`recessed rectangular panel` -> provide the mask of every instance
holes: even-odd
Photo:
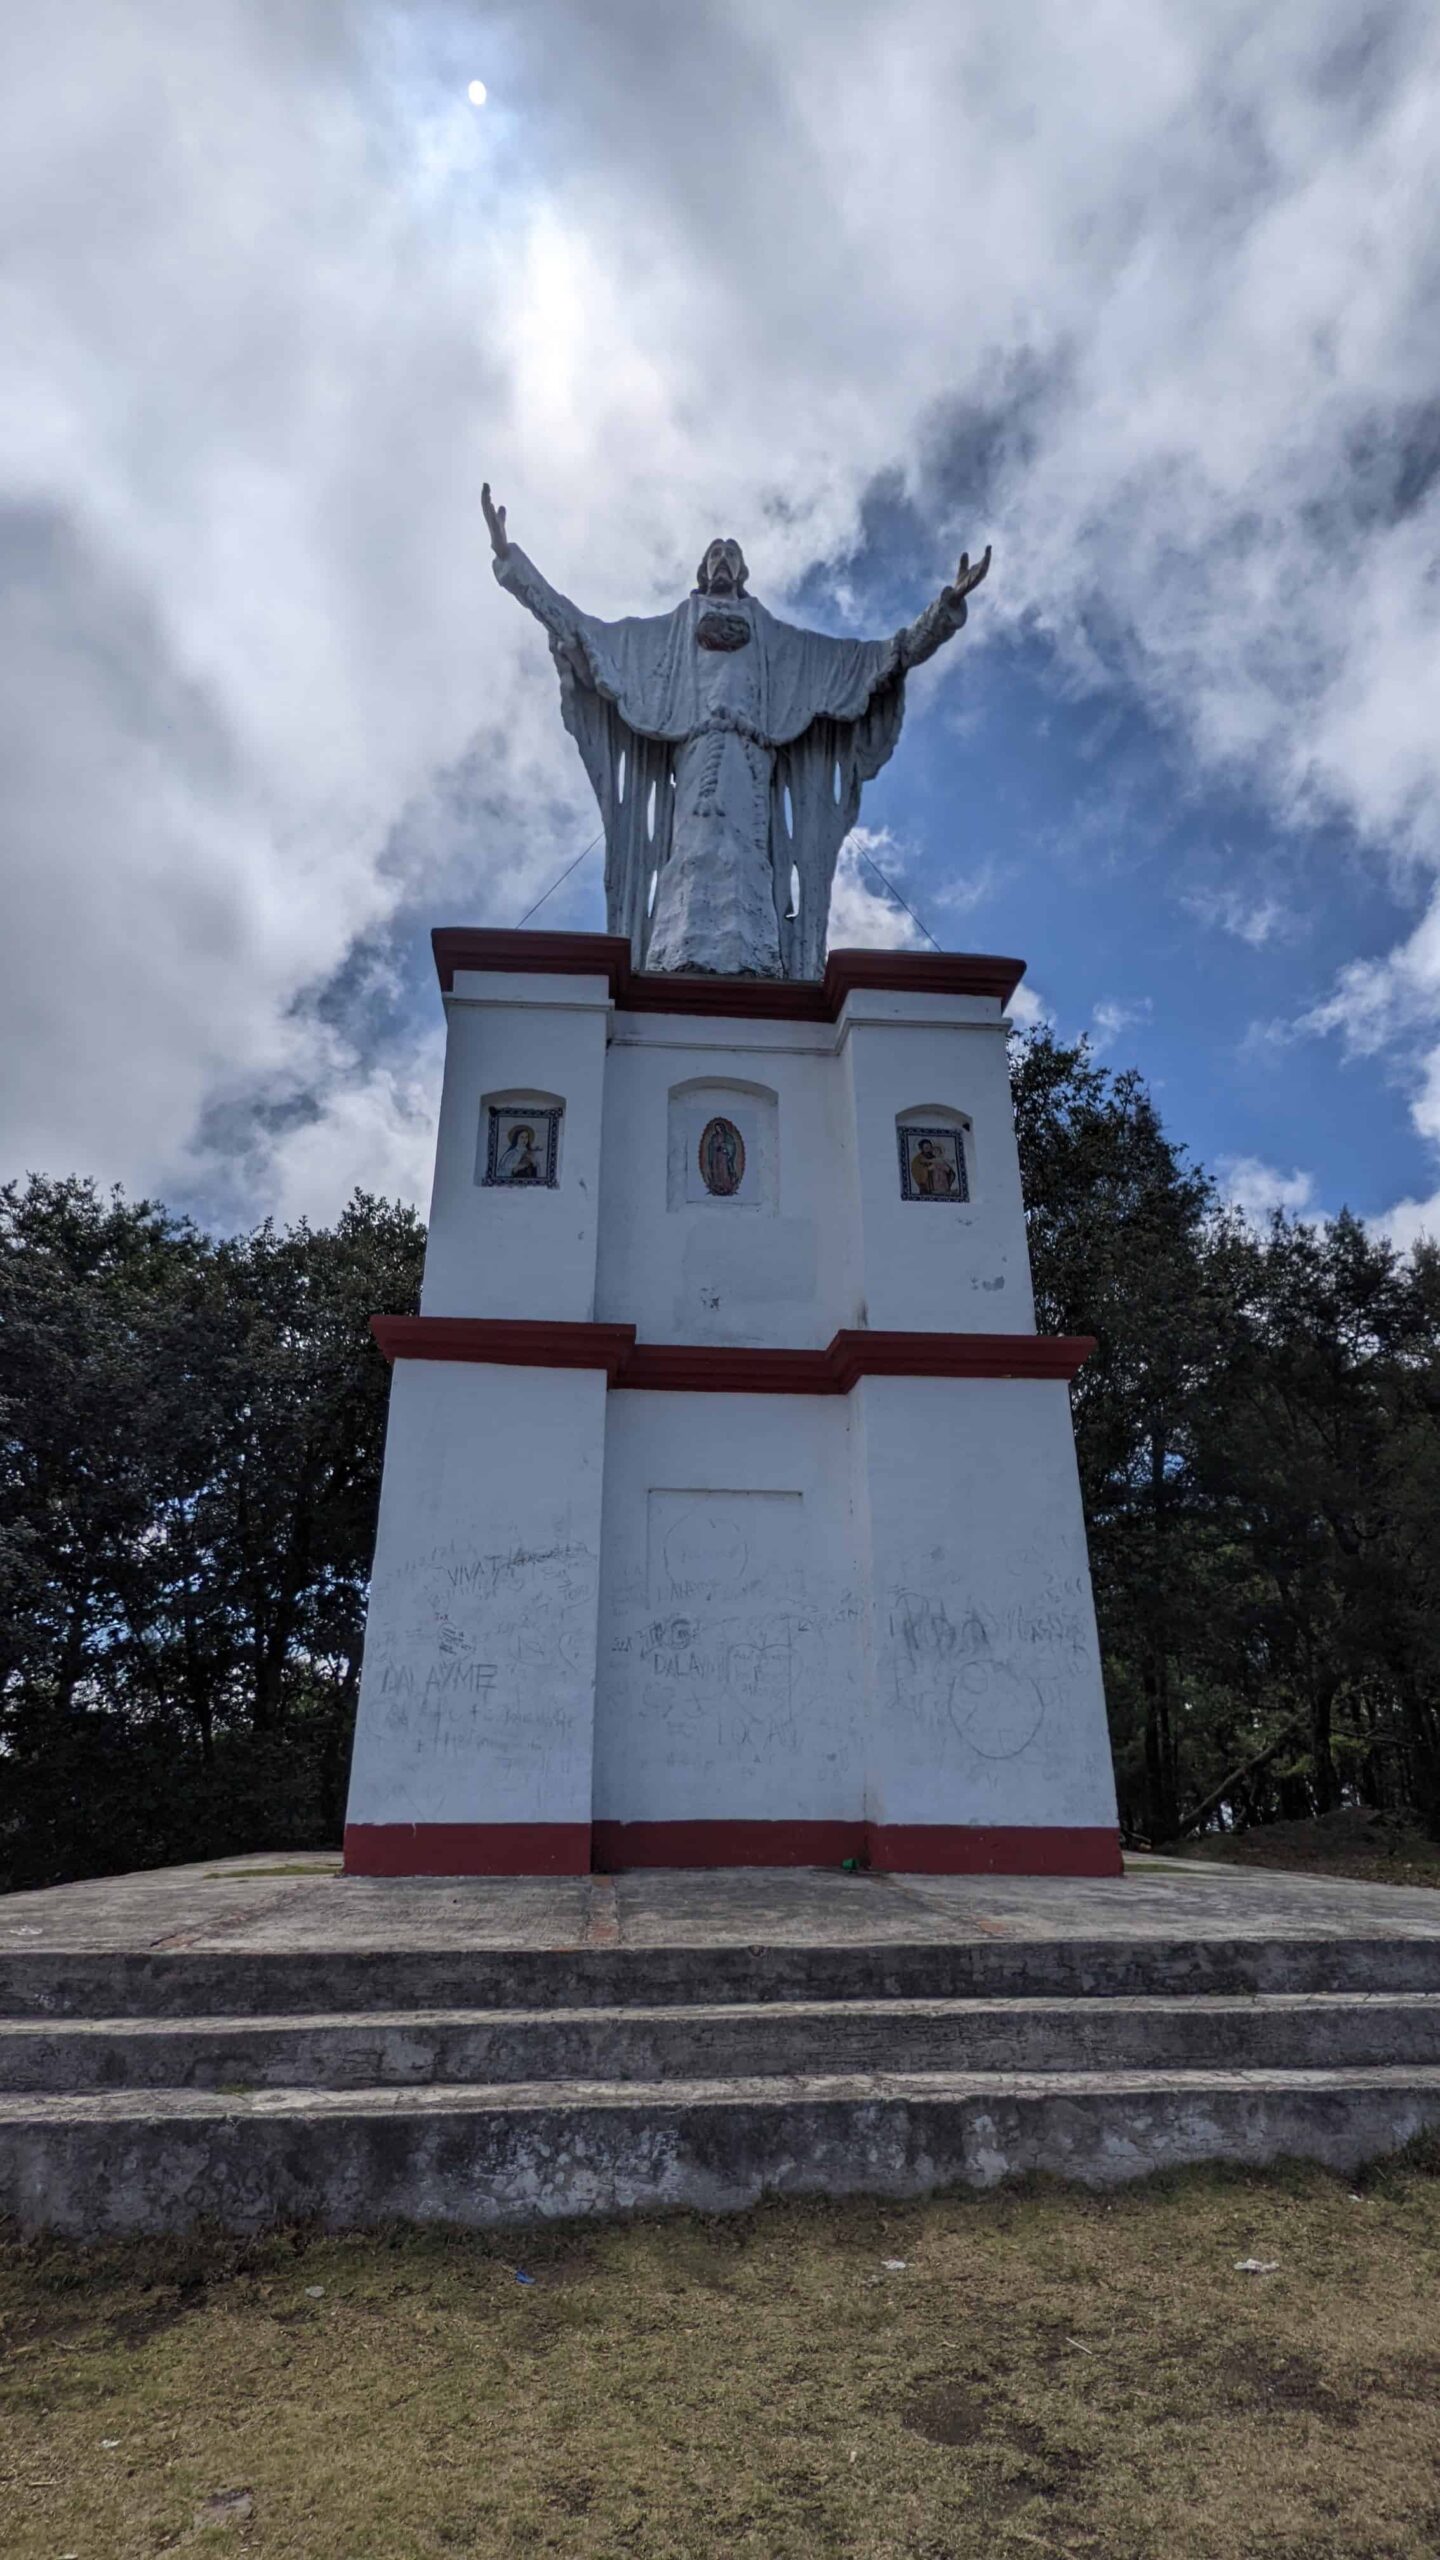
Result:
[[[774,1591],[777,1585],[793,1588],[803,1576],[803,1497],[799,1491],[752,1491],[654,1488],[648,1493],[647,1590],[653,1608],[736,1603],[748,1595]]]

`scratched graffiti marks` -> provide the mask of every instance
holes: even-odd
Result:
[[[733,1771],[815,1754],[840,1722],[840,1703],[853,1684],[854,1633],[841,1633],[841,1621],[861,1614],[853,1594],[839,1594],[815,1575],[808,1547],[804,1497],[797,1491],[658,1489],[648,1492],[646,1570],[610,1589],[601,1675],[602,1710],[611,1731],[631,1733],[650,1766]]]
[[[595,1553],[580,1540],[561,1538],[551,1545],[473,1552],[448,1545],[404,1561],[387,1575],[386,1606],[371,1612],[379,1642],[367,1655],[364,1677],[382,1728],[415,1757],[468,1759],[482,1746],[493,1769],[542,1770],[568,1747],[590,1675],[598,1574]]]
[[[1080,1575],[1052,1574],[1040,1578],[1031,1597],[994,1606],[974,1601],[954,1615],[947,1594],[935,1588],[897,1590],[888,1612],[888,1628],[896,1707],[939,1744],[958,1740],[985,1761],[1017,1759],[1036,1743],[1042,1727],[1089,1664]],[[1014,1577],[1006,1571],[995,1578],[1014,1588]]]
[[[818,1606],[801,1593],[787,1606],[771,1589],[767,1603],[673,1610],[657,1616],[617,1609],[606,1649],[603,1684],[608,1713],[645,1735],[645,1752],[662,1765],[693,1768],[698,1758],[726,1766],[766,1763],[791,1754],[814,1755],[818,1738],[837,1725],[837,1703],[847,1688],[847,1649],[854,1651],[854,1632],[841,1624],[863,1614],[853,1601]]]
[[[811,1626],[805,1617],[778,1610],[753,1614],[741,1610],[698,1617],[679,1615],[650,1622],[619,1643],[634,1654],[635,1686],[642,1704],[666,1726],[690,1726],[697,1716],[712,1727],[718,1740],[743,1754],[767,1742],[794,1748]]]

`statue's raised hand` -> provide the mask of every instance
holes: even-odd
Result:
[[[481,503],[496,558],[504,558],[509,547],[506,525],[506,509],[502,506],[497,508],[492,499],[490,483],[482,484]]]
[[[987,575],[991,560],[991,548],[988,544],[979,562],[972,566],[968,553],[962,553],[954,582],[943,591],[943,600],[952,607],[963,603],[965,597],[979,585]]]

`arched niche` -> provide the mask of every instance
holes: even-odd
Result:
[[[895,1125],[899,1193],[903,1202],[919,1205],[962,1205],[973,1199],[975,1187],[973,1129],[968,1115],[949,1105],[917,1103],[898,1114]]]
[[[672,1210],[700,1208],[717,1214],[777,1210],[779,1194],[778,1099],[774,1089],[751,1080],[708,1078],[690,1078],[670,1088],[668,1108],[667,1202]]]

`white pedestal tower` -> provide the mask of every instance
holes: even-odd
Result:
[[[374,1323],[394,1378],[346,1838],[346,1870],[364,1874],[549,1874],[633,1865],[836,1864],[850,1857],[887,1869],[1097,1875],[1120,1871],[1116,1812],[1067,1389],[1090,1343],[1035,1334],[1002,1019],[1021,964],[965,955],[833,952],[820,981],[645,974],[612,935],[446,930],[434,936],[449,1036],[421,1314]]]

